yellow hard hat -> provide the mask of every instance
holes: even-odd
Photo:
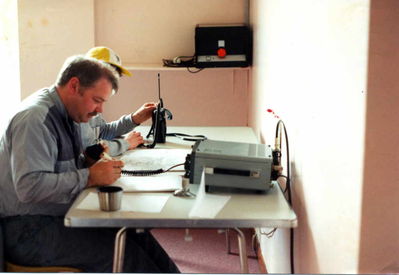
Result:
[[[131,76],[131,74],[128,70],[123,67],[122,66],[122,62],[120,57],[111,49],[107,47],[101,46],[97,47],[95,47],[89,50],[86,54],[87,57],[95,58],[96,59],[106,62],[119,68],[124,75]]]

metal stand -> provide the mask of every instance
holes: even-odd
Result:
[[[230,237],[229,232],[230,229],[225,229],[225,233],[226,243],[227,254],[230,254],[228,255],[232,254],[231,249]]]
[[[249,273],[248,263],[246,247],[246,243],[245,236],[243,232],[237,228],[235,228],[233,229],[237,232],[238,240],[238,246],[240,259],[241,273]]]
[[[174,192],[174,196],[181,197],[195,197],[196,195],[190,191],[189,186],[190,186],[189,179],[188,177],[184,176],[182,178],[182,188]]]
[[[122,273],[123,271],[123,263],[125,250],[126,236],[126,231],[127,229],[128,228],[124,227],[120,229],[116,235],[115,241],[114,252],[113,269],[113,273]]]

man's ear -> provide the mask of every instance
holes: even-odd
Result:
[[[70,94],[77,94],[79,92],[80,82],[78,77],[72,77],[68,82],[67,84],[68,90]]]

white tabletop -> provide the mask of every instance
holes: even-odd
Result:
[[[274,186],[265,194],[228,194],[229,200],[219,212],[212,218],[205,218],[191,217],[190,212],[195,202],[195,197],[177,197],[170,193],[147,193],[143,195],[160,196],[167,199],[166,203],[160,212],[153,213],[134,211],[126,211],[106,212],[94,209],[90,210],[77,207],[83,200],[97,192],[95,188],[86,189],[80,194],[68,212],[65,217],[65,225],[72,227],[115,227],[156,228],[231,228],[238,227],[242,228],[265,227],[297,227],[297,216],[286,200],[281,189],[275,181]],[[187,134],[204,135],[211,139],[253,143],[258,142],[252,129],[248,127],[168,127],[168,132],[175,132]],[[193,142],[168,137],[165,144],[157,145],[156,148],[190,149]],[[148,127],[138,127],[144,137],[148,132]],[[196,194],[198,185],[190,184],[190,189]]]
[[[241,127],[219,126],[202,127],[198,126],[169,126],[167,129],[167,133],[180,133],[192,135],[204,135],[209,139],[239,142],[254,143],[258,143],[258,139],[256,137],[252,128],[248,127]],[[190,149],[194,142],[188,141],[184,141],[181,139],[174,137],[168,137],[166,144],[157,144],[155,148],[183,148]],[[147,126],[139,126],[135,130],[140,132],[144,138],[148,133],[150,128]]]

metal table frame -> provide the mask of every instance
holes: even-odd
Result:
[[[124,256],[125,247],[126,233],[127,227],[122,227],[118,232],[115,239],[114,258],[113,273],[119,273],[123,272]],[[248,265],[248,261],[246,249],[246,242],[244,234],[241,230],[237,228],[232,228],[237,232],[238,240],[238,245],[239,255],[240,259],[241,273],[249,273]]]

